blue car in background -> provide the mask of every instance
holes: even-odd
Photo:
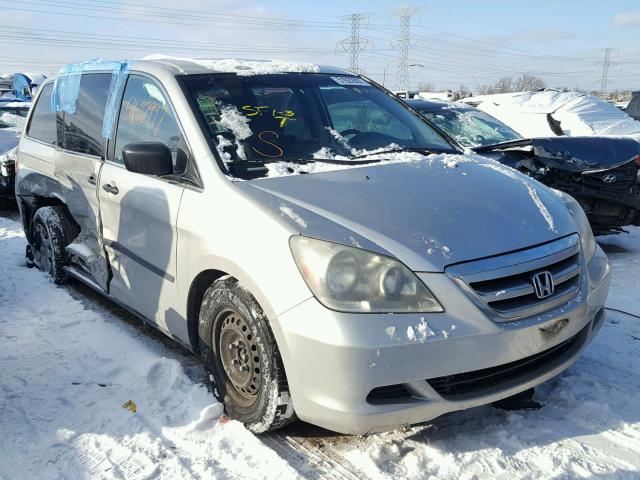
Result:
[[[0,74],[0,104],[12,102],[30,102],[35,94],[38,88],[47,77],[41,74],[21,73],[14,73],[9,75]]]

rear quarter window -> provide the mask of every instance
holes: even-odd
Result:
[[[51,107],[51,96],[53,87],[53,83],[49,83],[43,87],[43,89],[34,108],[27,133],[28,136],[46,143],[54,145],[57,143],[57,135],[56,116]]]
[[[111,74],[93,73],[82,75],[74,113],[57,113],[64,124],[64,132],[62,148],[78,153],[103,157],[103,145],[102,130],[105,108],[107,101],[109,88],[111,81]]]

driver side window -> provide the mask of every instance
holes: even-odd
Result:
[[[188,157],[186,144],[177,122],[172,108],[162,91],[154,81],[146,77],[135,75],[130,75],[127,81],[121,106],[116,134],[114,162],[123,164],[122,152],[125,146],[131,143],[146,142],[159,142],[165,144],[171,150],[173,161],[173,174],[181,174],[186,170]]]

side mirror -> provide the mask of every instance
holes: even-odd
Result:
[[[122,151],[124,163],[127,170],[142,174],[159,176],[168,175],[173,173],[173,163],[171,151],[165,144],[158,142],[142,142],[127,144]]]

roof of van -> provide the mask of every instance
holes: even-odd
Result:
[[[264,74],[291,73],[320,73],[346,75],[354,75],[353,73],[339,68],[308,63],[279,60],[239,59],[230,59],[195,57],[190,58],[184,57],[176,57],[157,54],[134,60],[114,61],[99,59],[66,66],[62,69],[72,73],[95,71],[110,70],[126,63],[131,68],[152,71],[158,69],[169,70],[174,74],[232,73],[242,76]]]
[[[236,59],[194,57],[190,58],[184,57],[175,57],[155,54],[145,57],[135,62],[137,66],[145,62],[159,63],[175,69],[184,74],[209,73],[213,72],[226,73],[235,73],[242,76],[276,73],[320,73],[353,75],[353,73],[338,68],[308,63],[279,60]]]

